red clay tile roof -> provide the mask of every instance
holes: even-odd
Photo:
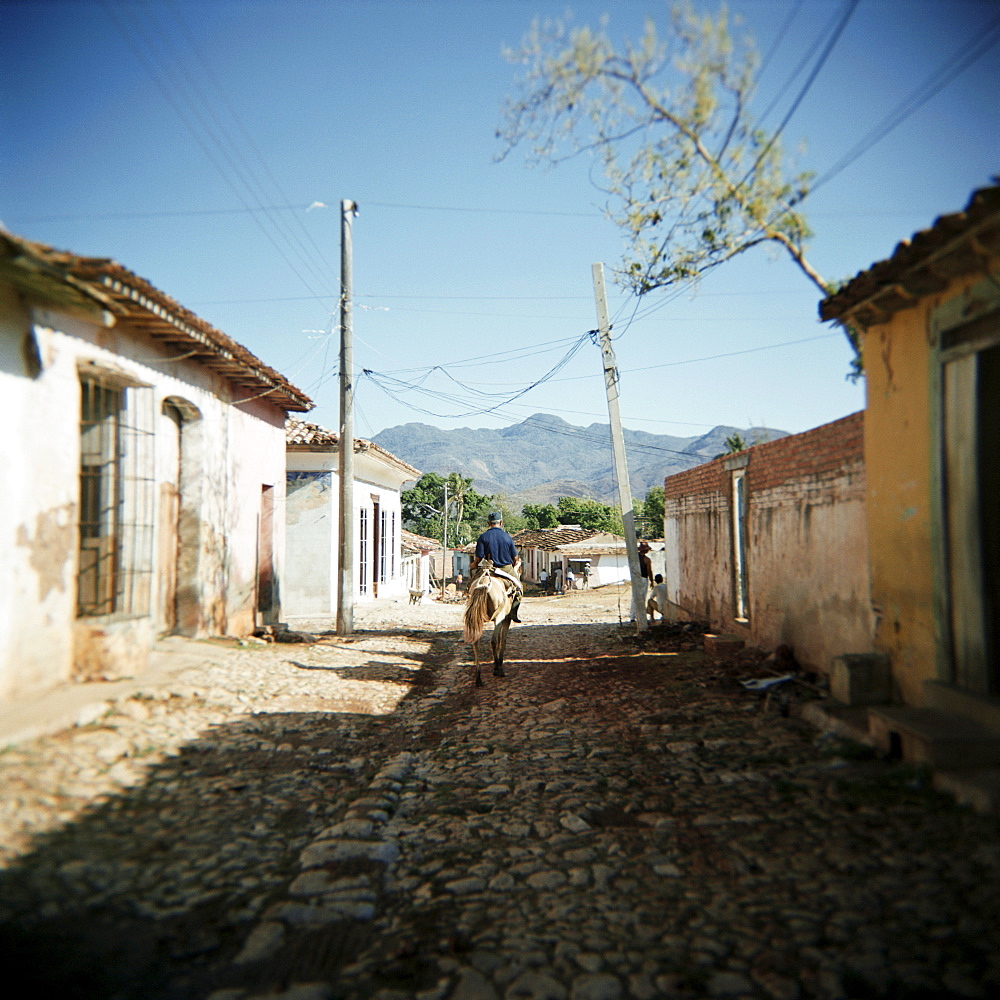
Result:
[[[939,217],[932,226],[899,243],[891,257],[876,263],[856,276],[837,292],[820,302],[819,311],[822,320],[855,320],[863,325],[886,321],[895,311],[912,306],[917,298],[943,290],[952,279],[983,269],[988,256],[1000,253],[1000,184],[978,190],[974,193],[964,211]]]
[[[339,435],[335,432],[298,418],[289,417],[286,422],[286,446],[303,450],[327,451],[339,447]],[[397,467],[401,471],[409,474],[415,479],[420,477],[420,471],[376,443],[362,438],[355,438],[354,445],[355,453],[371,452]]]
[[[309,411],[314,403],[282,375],[262,362],[248,350],[136,274],[111,259],[86,257],[3,233],[5,247],[16,247],[22,259],[53,274],[61,273],[67,284],[83,289],[104,303],[109,312],[128,321],[129,325],[221,375],[241,391],[242,398],[233,399],[237,403],[265,396],[287,411]]]
[[[572,546],[578,549],[583,546],[590,550],[597,546],[616,549],[625,545],[624,538],[592,529],[564,527],[559,528],[536,530],[523,530],[512,537],[519,548],[536,548],[551,551]]]
[[[405,529],[401,529],[400,533],[401,547],[410,551],[423,551],[425,550],[434,551],[442,548],[441,541],[416,534]]]

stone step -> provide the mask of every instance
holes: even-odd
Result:
[[[975,721],[931,708],[879,706],[868,708],[869,730],[875,747],[886,754],[893,751],[898,743],[904,761],[949,770],[969,770],[1000,766],[1000,737]]]
[[[868,719],[868,709],[864,707],[846,705],[831,699],[806,701],[796,712],[802,719],[824,732],[830,732],[837,736],[861,744],[872,744]]]
[[[969,806],[978,813],[989,814],[1000,811],[1000,768],[971,770],[957,770],[937,769],[933,775],[933,785],[936,790],[953,796],[959,804]]]
[[[924,683],[925,706],[971,719],[1000,736],[1000,699],[992,696],[971,691],[953,684],[940,681],[928,681]]]

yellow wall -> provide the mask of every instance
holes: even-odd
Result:
[[[877,617],[875,648],[890,655],[898,693],[906,703],[920,703],[923,681],[936,676],[932,518],[931,461],[934,439],[930,412],[931,357],[928,314],[935,303],[927,302],[896,314],[888,324],[870,327],[864,336],[863,346],[867,385],[865,436],[867,506],[871,561],[872,601]]]
[[[981,275],[955,281],[943,293],[925,298],[913,307],[898,312],[886,323],[869,327],[862,335],[867,387],[865,426],[866,479],[873,607],[877,617],[875,647],[890,656],[897,697],[907,703],[919,705],[924,701],[923,682],[932,679],[951,680],[951,661],[941,637],[946,631],[943,615],[944,584],[940,577],[942,542],[939,466],[940,438],[940,376],[935,329],[950,325],[947,316],[959,317],[974,298],[973,289]]]

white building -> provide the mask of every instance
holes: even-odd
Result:
[[[287,428],[287,491],[286,522],[287,566],[283,604],[287,616],[336,615],[338,603],[339,511],[339,470],[338,435],[317,425],[290,418]],[[401,486],[419,478],[422,473],[374,443],[356,438],[354,464],[354,603],[364,603],[380,598],[408,598],[410,580],[401,558]]]
[[[573,571],[575,588],[604,586],[628,581],[630,577],[625,538],[612,534],[570,525],[547,529],[520,531],[514,538],[522,558],[522,580],[540,583],[543,572],[550,581],[554,574],[564,582],[568,571]],[[654,572],[662,572],[662,568],[654,557]]]
[[[116,262],[59,252],[0,231],[0,624],[0,700],[36,692],[66,680],[126,676],[141,670],[155,637],[161,633],[246,635],[259,624],[278,621],[284,545],[284,427],[288,412],[309,410],[313,404],[303,393],[237,343]]]
[[[440,542],[403,529],[401,533],[402,567],[402,575],[406,586],[411,594],[418,591],[426,594],[430,592],[439,576],[434,569],[442,560],[442,547]]]

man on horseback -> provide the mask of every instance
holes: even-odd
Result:
[[[521,623],[517,615],[523,589],[520,580],[521,561],[514,540],[502,527],[502,515],[498,512],[491,512],[488,517],[489,527],[477,538],[475,554],[470,567],[473,577],[481,561],[488,557],[500,574],[511,581],[516,587],[509,616],[512,621]]]

